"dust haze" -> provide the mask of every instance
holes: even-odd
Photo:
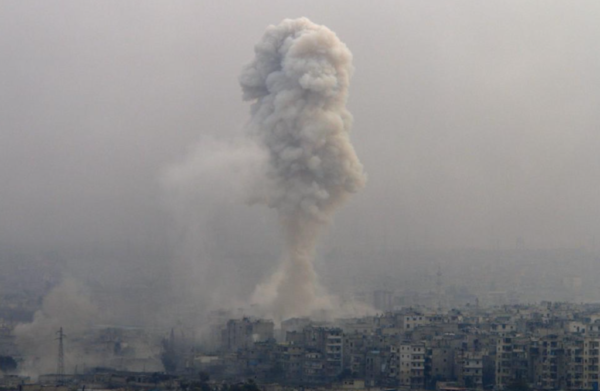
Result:
[[[176,325],[193,325],[201,336],[210,312],[225,308],[238,314],[258,311],[248,300],[280,269],[290,242],[288,218],[298,208],[289,194],[268,195],[273,178],[282,182],[291,178],[273,159],[260,115],[261,103],[250,115],[247,100],[264,96],[247,70],[238,78],[268,26],[303,16],[335,33],[352,54],[353,73],[350,86],[342,82],[335,110],[352,113],[352,177],[340,206],[303,204],[312,216],[327,208],[325,223],[314,223],[320,240],[310,239],[309,285],[309,296],[319,289],[351,306],[358,294],[384,288],[415,298],[435,288],[435,272],[443,269],[445,291],[460,304],[485,296],[487,291],[501,292],[506,301],[531,302],[542,300],[600,301],[597,265],[600,246],[600,160],[596,157],[600,146],[600,51],[600,6],[597,2],[515,1],[425,3],[380,0],[375,7],[363,1],[263,1],[260,5],[232,1],[208,2],[5,2],[0,5],[0,184],[0,308],[8,298],[26,303],[29,312],[19,318],[19,344],[25,350],[54,335],[57,325],[73,324],[74,330],[100,324],[150,328],[163,335]],[[291,307],[275,300],[273,307],[280,317],[307,313],[283,310]],[[151,358],[153,341],[142,342],[139,349]],[[46,370],[48,364],[37,362],[31,371]],[[260,122],[253,141],[247,135]],[[304,163],[319,166],[309,156]],[[369,176],[364,188],[363,167]]]

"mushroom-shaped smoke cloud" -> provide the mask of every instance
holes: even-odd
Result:
[[[348,95],[349,80],[352,72],[352,54],[333,32],[326,27],[314,24],[305,17],[293,20],[287,19],[276,26],[270,26],[256,47],[254,60],[243,69],[240,80],[245,100],[253,101],[248,131],[268,152],[267,176],[269,185],[260,201],[278,211],[285,237],[286,251],[283,265],[268,283],[259,287],[255,293],[255,302],[267,308],[278,319],[294,316],[304,316],[327,307],[327,300],[319,295],[313,263],[316,241],[321,230],[330,220],[336,208],[342,205],[348,196],[364,186],[366,178],[361,164],[349,139],[352,117],[345,107]]]

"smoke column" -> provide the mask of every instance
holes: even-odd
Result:
[[[352,117],[346,107],[350,77],[353,70],[351,53],[332,31],[305,18],[287,19],[276,26],[269,26],[261,41],[255,47],[255,59],[243,69],[240,79],[244,99],[253,102],[247,131],[266,149],[268,156],[267,172],[268,184],[261,202],[277,210],[285,239],[284,262],[268,283],[255,291],[256,302],[269,306],[272,315],[279,319],[294,316],[303,316],[327,307],[323,297],[319,297],[316,276],[313,265],[315,248],[319,234],[337,208],[342,205],[348,196],[364,186],[366,178],[361,164],[349,139]]]

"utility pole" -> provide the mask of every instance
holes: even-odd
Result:
[[[57,339],[59,342],[58,348],[57,371],[57,379],[60,384],[64,383],[65,372],[64,357],[64,345],[63,341],[66,336],[63,332],[63,328],[61,326],[57,333],[58,337]]]

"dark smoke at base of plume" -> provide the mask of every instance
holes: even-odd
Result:
[[[345,107],[348,95],[349,80],[353,70],[351,53],[332,31],[325,27],[317,25],[305,18],[287,19],[276,26],[270,26],[255,48],[255,59],[244,68],[240,78],[245,100],[253,101],[248,129],[249,134],[267,151],[268,161],[266,168],[267,185],[265,191],[256,201],[277,210],[284,231],[286,247],[283,264],[268,282],[258,287],[253,299],[264,311],[278,319],[312,314],[316,311],[331,309],[332,304],[326,294],[320,293],[313,264],[315,248],[320,232],[330,220],[335,210],[342,205],[348,196],[364,186],[366,177],[349,138],[352,117]]]

